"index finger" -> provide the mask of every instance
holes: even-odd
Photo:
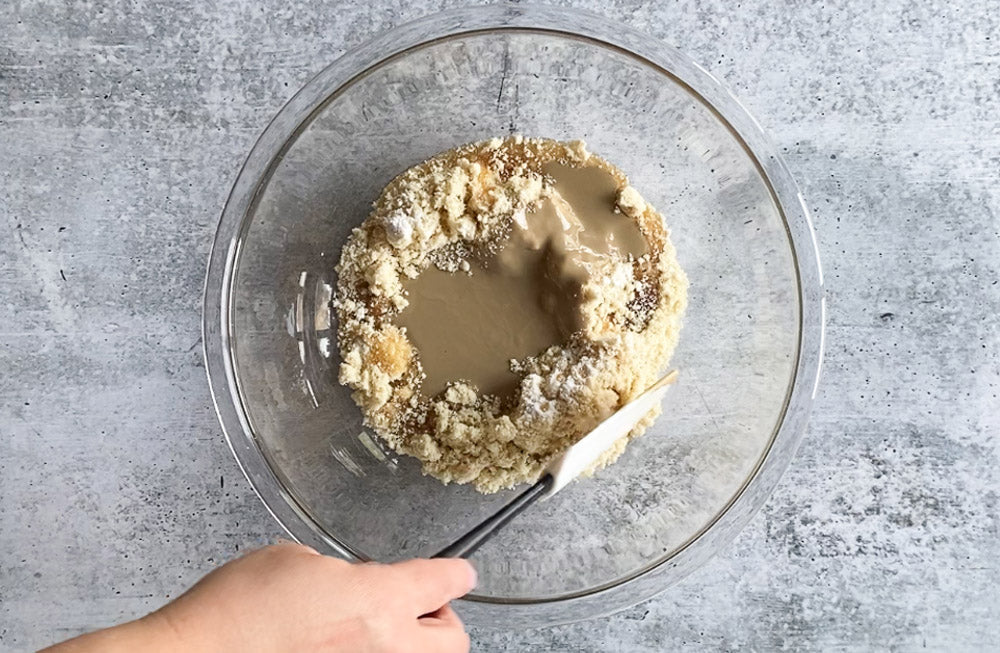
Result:
[[[439,617],[418,619],[418,627],[413,633],[414,642],[418,644],[418,650],[439,653],[468,653],[470,649],[470,639],[461,621],[451,608],[446,606],[438,611]]]
[[[405,594],[404,598],[411,604],[417,617],[437,610],[452,600],[463,596],[476,586],[476,571],[468,561],[461,559],[415,559],[387,566],[399,584],[395,589]]]

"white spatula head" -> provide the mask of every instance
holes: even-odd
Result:
[[[671,371],[635,399],[624,406],[602,422],[593,430],[551,462],[546,471],[554,479],[545,498],[551,497],[586,470],[605,452],[632,429],[652,408],[661,402],[668,388],[677,378],[677,371]]]

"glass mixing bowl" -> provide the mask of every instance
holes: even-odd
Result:
[[[432,554],[509,500],[514,491],[490,496],[422,476],[414,460],[394,454],[366,429],[348,391],[337,383],[336,324],[329,303],[341,246],[388,180],[415,163],[458,144],[514,133],[568,140],[579,138],[627,173],[638,190],[666,216],[682,264],[690,278],[690,303],[673,366],[681,371],[680,381],[666,398],[663,416],[613,465],[525,512],[476,554],[480,586],[458,606],[467,623],[526,626],[573,621],[615,611],[650,597],[687,574],[728,542],[762,505],[799,444],[818,377],[822,347],[823,307],[821,272],[807,211],[786,168],[753,119],[712,77],[679,52],[599,16],[548,7],[492,6],[446,12],[396,28],[338,59],[295,94],[254,145],[225,207],[212,251],[206,287],[204,333],[208,374],[222,425],[239,464],[272,514],[293,537],[326,553],[354,560],[390,560]]]

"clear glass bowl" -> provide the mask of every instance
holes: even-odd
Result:
[[[458,608],[468,623],[525,626],[566,622],[606,614],[648,598],[684,576],[727,543],[763,504],[800,442],[820,367],[823,325],[823,283],[807,211],[784,165],[753,119],[712,77],[678,51],[596,15],[548,7],[492,6],[446,12],[396,28],[336,60],[293,97],[259,138],[239,175],[218,227],[206,283],[204,334],[208,374],[220,419],[239,464],[273,515],[295,539],[343,558],[388,560],[427,555],[453,540],[510,498],[511,492],[485,497],[466,486],[446,486],[422,475],[413,460],[391,454],[364,426],[347,390],[337,384],[336,326],[328,305],[341,246],[385,184],[404,169],[442,150],[468,142],[510,133],[588,141],[589,148],[622,168],[645,197],[664,213],[691,286],[685,327],[672,365],[681,370],[680,383],[668,394],[662,418],[615,464],[523,514],[475,555],[481,585]]]

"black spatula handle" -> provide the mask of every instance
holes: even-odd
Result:
[[[447,547],[432,557],[438,558],[468,558],[497,531],[538,499],[546,494],[551,487],[554,478],[546,473],[542,478],[499,511],[481,523],[469,532]]]

